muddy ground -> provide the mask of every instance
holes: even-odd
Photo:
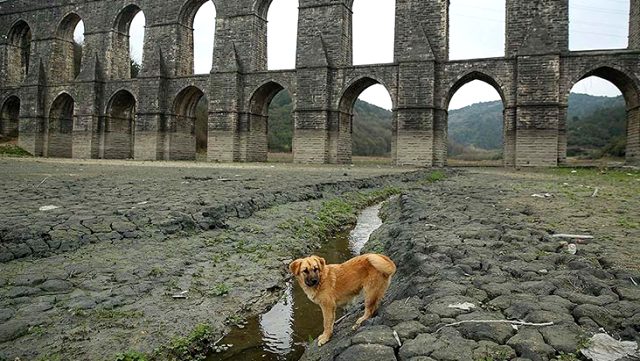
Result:
[[[585,359],[579,350],[590,347],[590,338],[595,333],[606,332],[618,339],[640,342],[640,241],[640,173],[636,170],[617,171],[572,169],[507,171],[496,169],[468,169],[448,173],[447,179],[425,187],[410,189],[385,209],[385,224],[375,233],[365,250],[385,251],[398,265],[398,271],[378,316],[367,322],[366,326],[355,332],[350,327],[363,310],[351,309],[348,317],[337,326],[337,333],[331,342],[319,349],[313,344],[302,360],[421,360],[572,360]],[[577,254],[571,255],[561,239],[551,237],[559,232],[594,236],[592,240],[566,239],[577,244]],[[513,326],[507,323],[471,322],[481,320],[519,320],[528,323],[554,323],[546,326]],[[456,307],[466,303],[470,306],[465,310]]]
[[[312,345],[306,359],[382,359],[450,360],[461,359],[508,359],[516,355],[537,361],[575,352],[589,334],[602,327],[619,337],[639,341],[640,289],[632,280],[640,281],[640,173],[636,170],[609,171],[602,175],[598,170],[533,170],[473,169],[436,171],[388,167],[356,167],[273,165],[214,165],[186,163],[90,162],[2,158],[0,162],[0,305],[0,360],[114,360],[117,354],[133,350],[149,354],[166,345],[184,346],[185,337],[204,323],[210,338],[215,339],[247,317],[263,310],[282,294],[288,261],[315,249],[319,242],[291,224],[297,220],[316,217],[328,200],[393,188],[403,194],[384,209],[385,223],[367,249],[389,253],[400,268],[379,315],[356,334],[345,327],[355,315],[338,324],[336,337],[319,351]],[[482,317],[517,319],[533,322],[556,321],[557,325],[544,329],[499,325],[437,328],[451,321]],[[552,233],[586,233],[596,237],[589,244],[579,244],[577,255],[569,255]],[[467,313],[445,307],[453,300],[471,302],[477,307]],[[390,341],[394,329],[400,335],[402,346]],[[52,205],[60,208],[40,212],[40,207]]]

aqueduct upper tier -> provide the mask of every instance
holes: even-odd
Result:
[[[82,158],[189,159],[195,158],[194,118],[195,105],[203,95],[208,101],[208,160],[213,161],[263,161],[266,156],[266,121],[268,104],[277,92],[287,88],[294,101],[294,160],[303,163],[343,163],[351,161],[351,124],[354,101],[366,87],[378,83],[387,87],[393,101],[393,159],[397,164],[444,165],[446,161],[448,103],[456,89],[475,79],[486,81],[498,91],[504,103],[504,161],[507,166],[555,166],[566,159],[566,113],[569,91],[576,82],[592,74],[609,80],[621,90],[627,103],[627,162],[640,163],[640,1],[631,1],[629,47],[621,50],[574,52],[568,50],[568,0],[506,0],[505,57],[459,61],[448,60],[449,26],[449,0],[396,0],[394,62],[389,64],[352,66],[352,0],[299,0],[296,68],[288,71],[267,71],[267,14],[272,0],[214,0],[217,16],[212,72],[193,76],[193,21],[196,10],[207,0],[0,0],[0,132],[18,134],[20,145],[34,155]],[[137,12],[143,10],[147,21],[141,73],[135,78],[130,77],[128,52],[129,38],[126,30]],[[85,42],[80,67],[73,59],[73,28],[81,19],[85,25]]]

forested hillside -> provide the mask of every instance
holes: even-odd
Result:
[[[599,97],[581,94],[571,94],[569,100],[568,119],[569,155],[584,155],[598,157],[605,155],[623,156],[626,142],[625,131],[625,105],[623,97]],[[502,125],[502,117],[503,107],[500,101],[475,104],[449,112],[449,145],[450,155],[454,156],[466,153],[488,150],[499,156],[503,142]],[[356,102],[353,129],[353,147],[354,155],[371,156],[389,156],[391,145],[391,134],[392,112],[359,100]],[[274,98],[269,108],[269,148],[271,152],[291,152],[291,144],[293,127],[292,106],[289,94],[283,91]],[[206,116],[206,101],[198,105],[198,117]]]

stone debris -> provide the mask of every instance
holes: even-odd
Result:
[[[592,336],[588,343],[588,348],[579,350],[583,355],[593,361],[617,361],[629,355],[640,359],[640,354],[638,351],[638,345],[636,342],[626,341],[621,341],[617,340],[605,333],[599,333]]]
[[[460,303],[450,304],[446,307],[452,308],[461,309],[459,310],[469,311],[475,308],[476,308],[475,304],[467,302],[463,302],[465,303]]]
[[[46,206],[41,206],[39,209],[39,211],[48,211],[58,209],[61,207],[53,205],[48,205]]]

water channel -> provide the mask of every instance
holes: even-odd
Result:
[[[221,361],[225,360],[250,361],[256,360],[275,361],[289,361],[298,360],[302,355],[309,341],[316,338],[322,331],[322,314],[319,307],[310,301],[299,286],[292,281],[287,284],[285,292],[280,301],[264,314],[251,318],[243,329],[235,328],[219,343],[234,345],[230,349],[222,353],[215,353],[208,356],[207,361]],[[313,253],[326,259],[327,263],[341,263],[359,253],[369,238],[371,233],[381,226],[382,222],[378,216],[382,203],[363,210],[358,218],[356,226],[352,230],[343,232],[324,243],[322,247]]]

